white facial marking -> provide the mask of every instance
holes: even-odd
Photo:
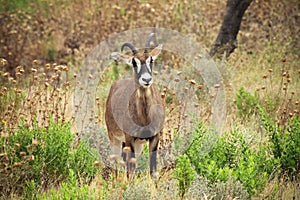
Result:
[[[153,83],[153,79],[151,75],[148,73],[143,73],[140,77],[139,79],[139,83],[140,85],[148,87],[149,86]]]
[[[141,69],[141,63],[139,59],[135,58],[134,59],[137,65],[137,73],[139,73]]]
[[[151,56],[149,56],[146,60],[146,65],[150,73],[151,73],[152,70],[151,69],[150,64],[151,60]]]

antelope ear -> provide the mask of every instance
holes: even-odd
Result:
[[[113,52],[112,54],[111,52],[110,59],[112,59],[117,62],[125,63],[131,66],[132,66],[132,62],[133,56],[124,54],[117,52]]]
[[[161,44],[159,45],[150,52],[150,56],[151,56],[153,60],[156,60],[159,55],[160,55],[162,48],[163,45]]]

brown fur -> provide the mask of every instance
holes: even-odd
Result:
[[[151,176],[156,170],[156,154],[159,138],[159,132],[161,131],[164,121],[164,109],[161,110],[151,109],[151,106],[159,105],[163,106],[163,102],[155,85],[150,86],[149,88],[145,88],[136,85],[135,81],[131,79],[132,80],[121,80],[114,83],[111,88],[106,105],[106,111],[105,116],[108,133],[109,138],[112,146],[121,148],[121,143],[125,141],[125,146],[130,147],[132,154],[128,154],[127,161],[128,176],[135,169],[135,164],[129,163],[131,158],[136,156],[133,154],[137,152],[137,157],[141,152],[144,141],[138,139],[145,139],[149,141],[150,161],[150,170]],[[143,131],[135,133],[130,128],[130,121],[129,116],[136,125],[143,127],[149,126],[151,122],[151,117],[155,122],[153,127],[150,126],[150,132],[143,132]],[[120,120],[118,125],[115,119],[116,117]],[[113,100],[113,96],[118,97],[117,100]],[[152,131],[151,128],[158,129],[157,131]],[[118,151],[120,156],[120,150],[116,150]]]
[[[159,132],[162,130],[165,116],[163,101],[158,90],[154,84],[147,87],[139,85],[138,78],[134,72],[133,79],[121,80],[115,82],[111,87],[106,104],[106,108],[105,119],[111,146],[113,153],[118,156],[121,155],[122,149],[122,143],[125,143],[126,149],[130,149],[130,152],[127,152],[125,157],[123,151],[123,159],[126,160],[128,175],[135,170],[135,162],[131,162],[132,158],[138,157],[143,149],[143,143],[149,140],[150,163],[150,174],[152,175],[156,170],[156,164],[157,148],[159,140]],[[139,59],[141,63],[145,63],[145,61],[150,55],[154,61],[160,53],[162,46],[160,45],[149,53],[139,54],[135,54],[134,57]],[[124,61],[128,64],[132,64],[133,56],[128,56],[123,54],[115,53],[112,55],[116,60],[120,59]]]

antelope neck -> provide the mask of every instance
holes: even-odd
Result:
[[[136,101],[137,107],[138,108],[137,113],[139,118],[142,119],[143,123],[142,125],[147,125],[150,123],[150,119],[149,112],[152,102],[152,97],[151,99],[152,93],[152,86],[144,88],[146,87],[139,86],[141,87],[138,87],[136,95],[137,95]]]

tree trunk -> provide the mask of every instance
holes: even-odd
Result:
[[[220,57],[225,53],[227,58],[232,53],[237,46],[237,40],[236,38],[239,31],[242,18],[246,10],[250,4],[251,4],[252,0],[228,0],[227,3],[226,7],[226,11],[220,31],[214,44],[210,51],[210,56]]]

